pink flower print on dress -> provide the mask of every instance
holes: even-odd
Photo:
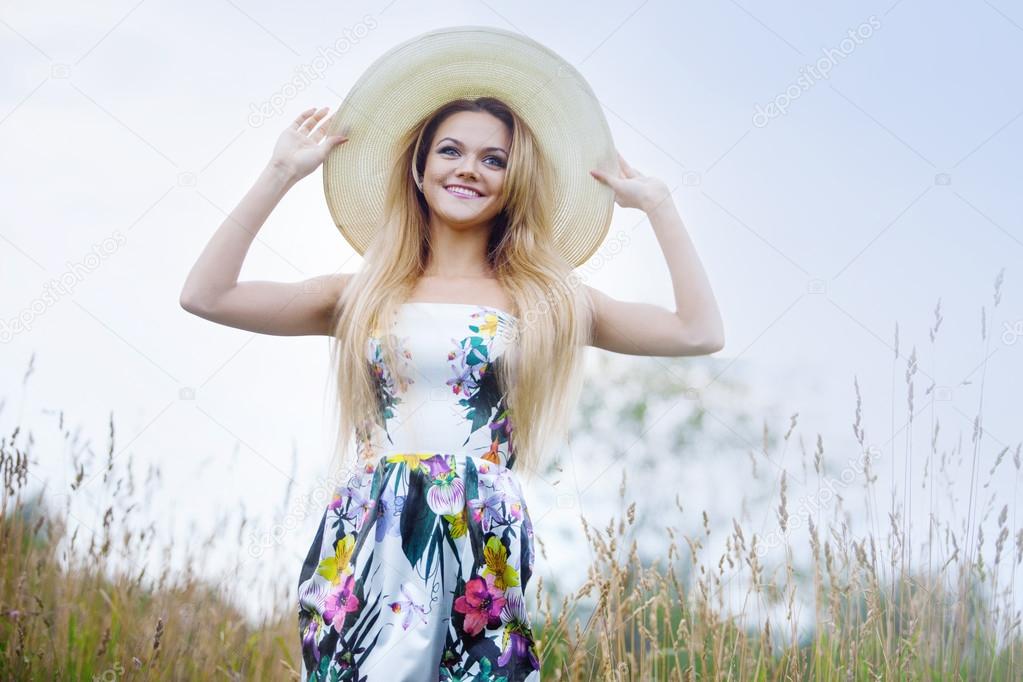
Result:
[[[455,611],[465,614],[464,629],[469,635],[476,635],[486,627],[495,627],[500,624],[500,616],[506,600],[503,591],[494,585],[494,575],[488,575],[483,578],[472,578],[466,585],[464,595],[458,597],[454,603]]]
[[[358,598],[354,593],[354,575],[347,575],[327,597],[323,615],[325,620],[330,622],[336,629],[340,630],[348,613],[358,610],[360,604]]]

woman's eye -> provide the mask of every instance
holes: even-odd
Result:
[[[493,160],[497,162],[496,167],[500,168],[505,166],[503,160],[499,157],[491,155],[485,158],[485,160]],[[444,154],[451,152],[457,153],[458,150],[450,146],[439,149],[439,153]]]

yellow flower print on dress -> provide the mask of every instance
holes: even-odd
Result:
[[[386,463],[404,463],[410,471],[420,469],[428,474],[430,470],[423,461],[437,457],[437,453],[432,451],[425,452],[420,452],[400,453],[391,455],[386,458]]]
[[[351,561],[354,548],[355,540],[353,535],[348,535],[337,542],[335,554],[333,557],[326,557],[320,563],[317,569],[317,573],[325,578],[335,585],[339,584],[344,576],[352,573]]]
[[[484,313],[484,322],[478,325],[478,332],[489,339],[494,337],[497,331],[499,320],[498,316],[493,313]]]
[[[508,558],[507,551],[505,547],[497,536],[492,536],[487,542],[483,552],[486,565],[481,575],[491,574],[495,576],[494,585],[500,589],[519,585],[519,575],[517,570],[507,562]]]
[[[444,518],[448,521],[450,529],[451,538],[459,538],[466,534],[467,530],[466,515],[465,509],[463,508],[460,513],[452,515],[448,514],[444,515]]]

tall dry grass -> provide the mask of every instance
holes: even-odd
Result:
[[[146,515],[146,491],[139,489],[130,465],[124,470],[115,459],[116,432],[111,418],[107,461],[94,469],[90,460],[76,461],[69,491],[52,492],[52,485],[32,486],[35,439],[18,428],[0,441],[0,557],[0,680],[67,680],[288,679],[289,672],[297,669],[295,620],[282,614],[254,625],[225,596],[222,587],[201,578],[204,557],[217,542],[228,544],[232,541],[214,532],[185,549],[184,572],[171,571],[171,545],[156,546],[159,524]],[[102,475],[99,495],[94,485],[89,501],[103,499],[101,525],[93,529],[70,512],[76,495],[84,494],[83,482]],[[162,558],[163,571],[150,577],[137,560],[154,552]],[[66,429],[60,413],[58,427],[65,442],[77,437]],[[150,522],[140,528],[140,518]],[[150,483],[159,479],[150,472]]]
[[[832,460],[818,433],[814,453],[802,452],[802,471],[815,471],[816,509],[831,509],[828,515],[807,514],[805,527],[795,527],[785,470],[777,486],[776,528],[761,537],[733,521],[722,552],[709,554],[713,530],[705,510],[697,533],[682,535],[674,525],[684,512],[677,495],[674,509],[657,517],[666,523],[666,551],[656,560],[641,560],[636,540],[635,503],[626,503],[626,467],[619,490],[620,513],[601,530],[581,521],[593,558],[585,584],[574,594],[552,602],[540,588],[541,640],[546,680],[873,680],[906,679],[953,680],[1023,680],[1021,618],[1015,595],[1015,574],[1023,558],[1023,529],[1015,526],[1015,510],[1023,444],[991,443],[982,427],[987,360],[992,356],[991,309],[982,305],[980,337],[984,362],[958,385],[970,385],[980,373],[978,405],[967,447],[957,433],[948,447],[942,447],[941,420],[933,411],[934,392],[948,389],[931,383],[925,390],[926,405],[916,404],[917,349],[906,356],[900,351],[898,326],[893,340],[893,388],[892,441],[901,434],[907,446],[890,459],[892,488],[879,492],[875,467],[882,450],[866,439],[858,380],[853,382],[856,402],[852,428],[860,458],[839,494],[823,505]],[[764,427],[764,450],[753,459],[749,482],[757,478],[760,461],[782,462],[799,419],[796,413],[779,441]],[[912,545],[914,527],[907,509],[914,491],[929,496],[930,521],[918,548]],[[932,435],[922,470],[914,470],[913,421],[929,411]],[[860,501],[868,531],[857,535],[844,508]],[[1013,480],[1012,500],[998,502],[996,492],[981,500],[997,479]],[[943,319],[939,301],[929,335],[933,357]],[[959,476],[969,482],[969,500],[958,506],[953,491]],[[1004,270],[995,277],[992,310],[1000,304]],[[906,422],[897,429],[894,405],[905,404]],[[805,610],[812,611],[811,627],[801,627]],[[766,443],[777,441],[782,453],[769,453]],[[777,541],[765,552],[765,539]],[[994,559],[987,564],[993,538]],[[1011,322],[1005,332],[1022,326]]]
[[[980,504],[980,496],[995,477],[1020,475],[1020,446],[991,449],[984,441],[979,406],[969,447],[940,448],[937,420],[924,472],[904,471],[950,518],[933,517],[919,549],[926,562],[913,562],[912,525],[902,505],[911,493],[908,487],[885,508],[877,503],[876,477],[864,432],[858,383],[854,383],[857,398],[852,430],[864,457],[856,483],[843,489],[844,503],[860,492],[872,531],[858,536],[841,513],[843,500],[832,506],[831,517],[795,527],[786,473],[780,477],[772,552],[762,552],[766,539],[733,521],[720,553],[711,554],[713,530],[706,511],[688,535],[677,528],[684,514],[680,501],[663,513],[666,552],[654,561],[640,556],[635,503],[627,503],[625,475],[619,488],[619,513],[602,529],[580,520],[592,557],[585,582],[571,594],[556,594],[537,573],[533,622],[546,680],[1013,680],[1021,678],[1020,613],[1014,602],[1014,574],[1023,558],[1023,531],[1015,528],[1015,501]],[[34,438],[17,428],[0,442],[0,556],[0,680],[297,680],[299,653],[292,576],[282,576],[280,610],[254,624],[246,620],[218,586],[190,569],[153,576],[123,568],[134,558],[172,549],[156,545],[156,524],[138,527],[146,493],[114,457],[116,432],[111,418],[106,461],[76,460],[69,491],[40,493],[32,471]],[[92,532],[69,515],[84,478],[103,476],[103,525]],[[967,457],[971,494],[964,520],[938,499],[953,487],[955,458]],[[914,415],[915,352],[903,358],[896,339],[892,374],[902,375],[908,414]],[[198,565],[218,542],[238,548],[235,538],[215,533],[190,545],[184,566]],[[804,465],[814,467],[819,491],[827,474],[828,454],[819,435],[813,453],[803,452]],[[787,449],[799,418],[794,415],[778,446]],[[982,336],[988,358],[991,338],[985,309]],[[64,441],[74,441],[61,416],[57,426]],[[930,338],[934,344],[941,321],[939,306]],[[983,557],[994,537],[994,559],[989,565]],[[537,547],[546,559],[548,549],[538,534]],[[1001,274],[995,286],[995,306],[1000,299]]]

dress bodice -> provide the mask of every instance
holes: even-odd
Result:
[[[472,455],[510,468],[514,460],[512,429],[504,394],[498,384],[496,369],[514,336],[518,319],[511,313],[486,305],[416,301],[401,304],[390,332],[395,338],[400,367],[388,368],[382,353],[380,330],[374,330],[367,343],[366,352],[375,378],[380,404],[380,420],[357,440],[360,457],[371,458],[401,453],[432,452]]]

